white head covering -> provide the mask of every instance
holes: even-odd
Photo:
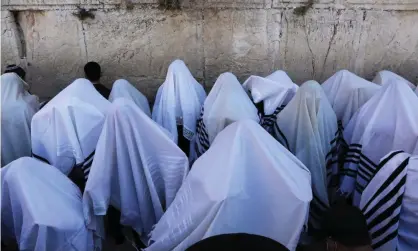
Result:
[[[169,131],[174,137],[176,145],[178,143],[177,122],[178,121],[183,124],[183,136],[190,141],[193,137],[196,131],[196,122],[198,118],[201,107],[206,97],[206,94],[202,86],[196,81],[183,61],[179,60],[176,60],[170,64],[165,81],[158,91],[153,110],[152,116],[153,120]]]
[[[354,113],[376,93],[380,90],[380,86],[364,79],[346,70],[340,70],[324,82],[322,86],[336,114],[338,120],[341,121],[343,128],[347,125]]]
[[[64,250],[69,251],[94,250],[95,247],[92,233],[88,231],[84,223],[82,207],[81,194],[79,188],[64,175],[55,168],[47,164],[33,158],[27,157],[22,157],[1,169],[1,214],[2,238],[16,238],[20,250]]]
[[[403,150],[408,153],[414,154],[418,154],[418,111],[416,108],[418,104],[418,98],[408,86],[405,82],[398,80],[393,80],[381,88],[379,92],[370,99],[353,117],[349,123],[344,133],[344,137],[349,146],[344,162],[344,177],[342,182],[341,191],[350,196],[354,191],[354,204],[359,205],[360,201],[360,197],[366,185],[374,175],[380,159],[393,150]]]
[[[111,105],[98,142],[95,155],[83,197],[84,211],[87,226],[95,231],[100,237],[104,237],[100,224],[100,220],[105,214],[110,204],[121,211],[121,224],[130,226],[142,237],[146,240],[152,228],[159,220],[168,206],[172,203],[176,194],[187,174],[189,166],[187,157],[175,143],[162,131],[158,125],[130,100],[126,99],[117,99]]]
[[[33,116],[39,109],[39,102],[37,97],[28,93],[25,89],[26,84],[16,73],[8,73],[1,75],[1,166],[5,166],[12,161],[24,156],[31,156],[30,126],[30,123]]]
[[[293,84],[277,82],[264,78],[257,76],[250,76],[243,84],[244,89],[248,91],[252,97],[253,102],[257,104],[257,103],[264,102],[264,114],[269,115],[273,114],[277,108],[282,106],[289,95],[292,96],[293,90]]]
[[[265,236],[281,243],[291,250],[295,250],[302,230],[307,220],[309,203],[312,198],[310,182],[310,174],[306,167],[255,122],[251,120],[244,120],[232,124],[219,133],[209,150],[196,161],[172,204],[155,227],[151,236],[151,244],[145,251],[182,251],[199,241],[212,236],[230,233],[245,233]]]
[[[373,250],[380,251],[392,251],[397,250],[414,251],[418,246],[418,232],[416,231],[418,224],[418,219],[416,216],[418,213],[418,197],[416,192],[418,187],[418,156],[413,157],[402,151],[396,151],[388,154],[382,159],[378,167],[378,171],[366,186],[361,197],[360,208],[365,216],[367,221],[372,241]]]
[[[139,106],[144,113],[145,113],[150,117],[151,117],[151,113],[149,103],[146,97],[138,90],[126,80],[124,79],[119,79],[114,82],[111,92],[109,96],[109,101],[112,102],[118,98],[126,98],[131,100],[136,103],[135,104]]]
[[[105,119],[105,115],[110,103],[97,92],[91,82],[85,79],[77,79],[46,104],[33,118],[31,127],[32,143],[32,151],[34,155],[46,160],[52,165],[61,170],[64,174],[68,174],[74,165],[82,163],[94,152]]]
[[[418,85],[415,89],[415,95],[416,93],[418,97]]]
[[[411,89],[415,88],[415,85],[411,83],[411,82],[400,76],[392,72],[387,70],[383,70],[383,71],[378,72],[372,82],[382,86],[387,84],[392,81],[401,81],[406,83]]]
[[[196,146],[197,148],[196,152],[198,156],[202,155],[209,147],[219,132],[221,132],[225,127],[234,122],[245,119],[250,119],[259,122],[259,119],[257,109],[235,76],[231,73],[227,72],[220,75],[215,83],[203,105],[201,113],[201,117],[198,122]]]
[[[299,86],[292,81],[285,71],[279,70],[278,70],[266,77],[266,79],[272,80],[272,81],[280,83],[283,85],[288,86],[292,86],[292,90],[289,92],[287,97],[284,102],[284,105],[287,105],[294,96],[296,93],[299,87]]]
[[[335,150],[336,133],[338,129],[336,116],[324,92],[319,84],[315,81],[308,81],[301,86],[295,96],[285,108],[279,113],[274,131],[275,137],[299,159],[311,171],[312,179],[312,188],[314,197],[312,209],[311,210],[312,222],[315,228],[319,228],[320,215],[326,210],[329,205],[328,193],[327,188],[330,181],[331,173],[335,175],[337,174],[336,164],[332,164],[334,157],[332,154]],[[317,208],[321,210],[314,210]]]

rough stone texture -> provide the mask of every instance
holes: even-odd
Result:
[[[77,77],[83,76],[83,65],[90,60],[98,61],[103,67],[103,82],[109,86],[118,78],[127,78],[152,100],[157,88],[164,80],[167,68],[171,61],[177,58],[183,59],[195,77],[209,89],[223,71],[231,71],[242,81],[251,74],[266,75],[277,69],[285,69],[297,84],[312,79],[323,81],[339,69],[347,69],[371,80],[378,70],[389,69],[402,75],[414,83],[418,81],[418,0],[318,0],[304,13],[296,14],[294,8],[306,5],[310,0],[180,0],[181,10],[171,10],[159,7],[159,0],[2,0],[2,42],[2,70],[6,64],[19,63],[28,71],[28,82],[32,84],[32,91],[42,97],[51,97]],[[94,14],[94,19],[88,18],[82,20],[75,15],[82,7]]]

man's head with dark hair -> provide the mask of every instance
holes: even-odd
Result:
[[[87,79],[93,83],[99,81],[101,76],[101,68],[99,64],[95,62],[88,62],[84,67],[85,76]]]
[[[357,208],[353,206],[345,204],[341,204],[337,205],[334,205],[325,216],[323,224],[324,230],[324,234],[328,237],[346,247],[358,247],[367,246],[371,244],[371,239],[368,230],[366,219],[362,212]]]
[[[25,80],[25,77],[26,73],[22,67],[21,69],[21,67],[14,64],[10,64],[12,65],[8,65],[5,70],[4,73],[8,73],[13,72],[17,74],[21,79]]]

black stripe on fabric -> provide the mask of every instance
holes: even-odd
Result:
[[[374,173],[375,175],[376,169],[374,169],[368,165],[367,164],[362,158],[360,158],[359,165],[359,169],[362,169],[364,171],[369,171],[367,172],[371,173],[371,174],[373,178]]]
[[[405,185],[406,181],[406,174],[396,186],[370,210],[364,216],[368,219],[376,213],[378,209],[382,207],[384,205],[398,193],[401,188]],[[388,208],[371,222],[369,225],[369,229],[373,228],[376,225],[387,218],[395,209],[401,205],[403,196],[399,195],[398,199],[396,201],[393,205]]]
[[[360,176],[363,180],[367,181],[367,183],[370,182],[370,176],[365,173],[362,169],[359,169],[357,173],[359,177]]]
[[[400,213],[399,213],[394,217],[392,218],[390,222],[389,222],[384,226],[378,230],[371,234],[372,239],[374,239],[378,238],[382,235],[394,225],[399,222],[400,217]]]
[[[287,139],[283,133],[280,129],[277,123],[275,123],[275,127],[280,135],[283,139],[285,143],[285,147],[290,151],[289,143],[288,143]]]
[[[380,162],[378,166],[380,170],[381,166],[382,167],[394,157],[398,154],[403,152],[405,151],[399,150],[401,151],[396,151],[392,153],[387,157]]]
[[[395,231],[388,235],[383,239],[375,244],[372,245],[372,249],[375,250],[382,246],[393,239],[398,235],[398,230],[396,229]]]
[[[40,156],[35,154],[32,152],[32,157],[33,157],[48,164],[50,164],[48,160]]]
[[[343,169],[341,172],[342,175],[351,177],[355,178],[357,176],[357,172],[353,170],[349,169]]]
[[[361,209],[363,213],[365,213],[370,204],[386,189],[400,174],[405,169],[408,164],[409,160],[409,158],[408,158],[400,164],[396,169],[380,187],[377,191],[365,206]]]
[[[364,188],[361,184],[360,185],[357,181],[355,187],[356,191],[360,193],[361,196],[362,192],[363,194]]]

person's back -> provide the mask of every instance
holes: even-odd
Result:
[[[91,82],[95,88],[104,98],[108,99],[110,94],[110,90],[100,83],[101,72],[101,68],[99,64],[95,62],[88,62],[84,67],[85,77]]]

